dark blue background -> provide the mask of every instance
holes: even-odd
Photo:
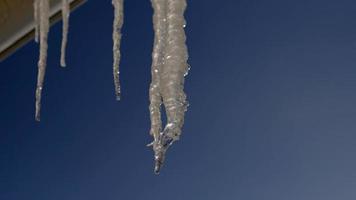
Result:
[[[190,0],[186,16],[191,70],[186,82],[186,90],[190,104],[182,137],[170,150],[162,173],[157,177],[153,172],[153,153],[145,145],[151,141],[149,134],[148,90],[150,79],[150,68],[153,39],[151,6],[149,0],[126,0],[125,5],[125,22],[123,31],[121,73],[122,87],[122,101],[115,102],[112,74],[112,42],[111,38],[113,11],[110,1],[91,0],[71,15],[67,62],[68,67],[64,69],[59,67],[61,31],[61,22],[52,27],[49,38],[49,57],[43,97],[42,122],[34,122],[34,95],[37,71],[38,45],[31,42],[0,64],[0,200],[132,200],[136,199],[175,200],[238,200],[351,200],[356,198],[356,1],[352,0],[223,0]]]

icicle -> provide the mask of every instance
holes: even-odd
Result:
[[[62,36],[61,53],[60,65],[63,67],[67,66],[66,65],[65,56],[66,58],[66,52],[67,40],[69,23],[70,7],[70,5],[69,0],[62,0],[62,21],[63,19]]]
[[[113,72],[115,91],[117,101],[118,100],[120,100],[121,92],[119,74],[120,53],[121,34],[121,30],[123,23],[123,0],[112,0],[112,3],[114,7],[114,12],[113,33],[112,35],[113,39]]]
[[[184,114],[187,107],[186,96],[183,90],[184,86],[184,78],[188,70],[188,66],[187,62],[188,58],[188,54],[186,44],[186,38],[184,29],[185,25],[184,12],[186,8],[186,0],[168,0],[168,13],[167,17],[168,21],[168,35],[167,42],[168,44],[165,56],[165,65],[161,73],[161,82],[163,86],[162,91],[161,91],[167,115],[167,124],[163,132],[165,134],[174,140],[178,140],[180,135],[184,120]]]
[[[166,0],[152,0],[152,5],[154,9],[153,23],[154,25],[155,37],[153,50],[152,57],[152,62],[151,71],[152,81],[150,85],[150,89],[149,93],[150,97],[150,107],[151,127],[150,134],[157,139],[162,128],[161,115],[160,109],[162,102],[162,98],[160,92],[160,80],[159,73],[164,63],[164,51],[166,44],[167,31],[166,16]]]
[[[40,25],[39,20],[39,8],[40,4],[39,6],[40,1],[36,0],[34,0],[33,7],[34,5],[34,16],[35,32],[35,42],[38,42],[39,36],[39,29]]]
[[[38,64],[38,75],[37,79],[36,98],[36,112],[35,117],[37,121],[40,121],[41,100],[41,96],[43,87],[43,83],[46,69],[47,55],[48,44],[47,43],[47,38],[49,30],[49,0],[35,0],[38,1],[39,9],[39,16],[38,14],[40,25],[39,35],[40,37],[40,52]]]
[[[154,46],[153,48],[152,59],[151,73],[152,79],[150,86],[149,95],[150,103],[149,110],[150,108],[151,128],[150,133],[154,138],[154,142],[150,144],[152,145],[156,155],[159,150],[158,150],[161,146],[159,143],[159,137],[162,129],[161,112],[160,112],[162,101],[162,97],[160,93],[161,88],[160,85],[160,72],[164,64],[164,53],[166,45],[167,33],[167,22],[166,18],[167,12],[167,4],[166,0],[152,0],[152,6],[154,10],[153,22],[155,35]],[[157,172],[159,170],[154,170]]]
[[[163,131],[158,134],[154,133],[154,142],[151,144],[155,153],[155,172],[159,173],[161,167],[164,161],[166,151],[173,142],[179,139],[184,121],[184,115],[187,107],[186,96],[183,90],[184,86],[184,77],[188,70],[188,66],[187,62],[188,56],[186,44],[185,45],[186,38],[184,30],[185,25],[184,14],[186,6],[186,0],[152,0],[153,6],[155,9],[155,15],[158,10],[157,7],[162,8],[166,6],[166,16],[161,19],[154,18],[156,22],[159,20],[164,24],[166,24],[167,37],[160,38],[165,44],[163,64],[158,70],[160,94],[162,96],[167,116],[167,123]],[[151,111],[151,120],[156,122],[156,114],[152,116],[152,109]],[[155,31],[157,38],[159,36],[156,24],[155,27]],[[157,133],[157,131],[153,125],[153,130]],[[152,61],[155,62],[155,55]]]

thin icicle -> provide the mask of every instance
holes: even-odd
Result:
[[[161,6],[167,6],[167,14],[162,23],[167,23],[167,38],[163,38],[166,46],[164,52],[163,66],[159,70],[159,75],[160,93],[162,96],[167,116],[167,123],[163,131],[158,136],[154,136],[153,149],[155,152],[155,172],[159,173],[161,167],[164,161],[166,152],[173,142],[179,139],[184,121],[184,115],[187,108],[186,96],[183,90],[184,86],[184,77],[188,70],[188,66],[187,62],[188,56],[187,48],[185,43],[186,39],[184,29],[185,25],[184,12],[186,8],[186,0],[163,0],[158,4]]]
[[[34,16],[35,32],[35,42],[38,42],[39,38],[39,29],[40,25],[39,18],[39,8],[40,4],[39,6],[40,1],[36,0],[34,0],[33,7],[34,5]]]
[[[114,7],[114,12],[113,33],[112,35],[113,39],[113,73],[115,90],[116,100],[120,100],[121,96],[121,92],[119,75],[119,71],[120,57],[121,57],[120,52],[121,34],[121,30],[123,23],[123,0],[112,0],[112,3]]]
[[[46,67],[47,57],[47,51],[48,47],[47,40],[49,29],[49,0],[37,0],[35,1],[39,1],[39,13],[40,31],[39,29],[40,43],[40,52],[38,64],[38,75],[37,79],[36,98],[36,107],[35,120],[40,121],[41,102],[41,98]]]
[[[61,52],[60,65],[63,67],[67,66],[66,65],[66,50],[68,33],[69,21],[70,9],[70,5],[69,0],[62,0],[62,18],[63,22],[62,31],[62,37]]]

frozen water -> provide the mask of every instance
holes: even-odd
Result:
[[[114,12],[113,33],[112,35],[113,39],[113,72],[115,91],[116,99],[120,101],[121,91],[119,75],[119,71],[120,57],[121,57],[120,52],[121,34],[121,30],[123,23],[123,0],[112,0],[112,3],[114,7]]]

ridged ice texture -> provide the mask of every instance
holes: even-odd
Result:
[[[38,8],[39,12],[38,12],[39,30],[39,36],[40,48],[38,66],[38,75],[37,79],[36,96],[36,101],[35,105],[36,107],[35,115],[35,119],[40,122],[41,100],[42,92],[44,79],[46,68],[47,56],[47,52],[48,46],[47,41],[49,29],[49,9],[50,9],[48,0],[35,0],[35,5],[36,5],[40,6]]]
[[[184,77],[187,73],[188,69],[187,59],[188,55],[186,44],[186,38],[184,30],[185,25],[184,12],[186,8],[186,0],[152,0],[152,4],[155,11],[154,17],[155,39],[153,58],[153,66],[152,84],[150,90],[150,96],[151,104],[150,108],[151,116],[151,133],[155,139],[152,144],[155,155],[155,172],[159,173],[161,167],[164,161],[166,151],[173,142],[179,139],[184,121],[184,115],[187,108],[186,96],[184,92]],[[161,95],[167,116],[167,123],[162,132],[160,128],[159,108],[160,101],[158,97],[154,96],[156,93],[153,87],[158,87]],[[166,15],[163,17],[157,17],[161,14]]]
[[[116,100],[120,100],[121,95],[121,91],[119,75],[119,67],[121,54],[120,56],[121,33],[121,29],[123,24],[124,17],[123,12],[123,0],[112,0],[112,3],[114,7],[114,12],[113,33],[112,35],[113,39],[113,74],[115,90]]]
[[[68,37],[69,21],[70,9],[70,5],[69,0],[62,0],[62,18],[63,22],[62,31],[62,35],[61,52],[60,65],[63,67],[67,66],[66,65],[66,49]]]
[[[160,72],[164,63],[164,54],[166,46],[167,34],[167,25],[166,21],[167,9],[167,4],[164,2],[167,0],[152,0],[152,5],[154,9],[153,23],[155,35],[153,51],[152,56],[152,60],[151,73],[152,79],[149,92],[150,103],[149,110],[150,108],[151,127],[150,134],[157,140],[162,129],[161,112],[160,112],[162,101],[162,97],[160,93]]]

